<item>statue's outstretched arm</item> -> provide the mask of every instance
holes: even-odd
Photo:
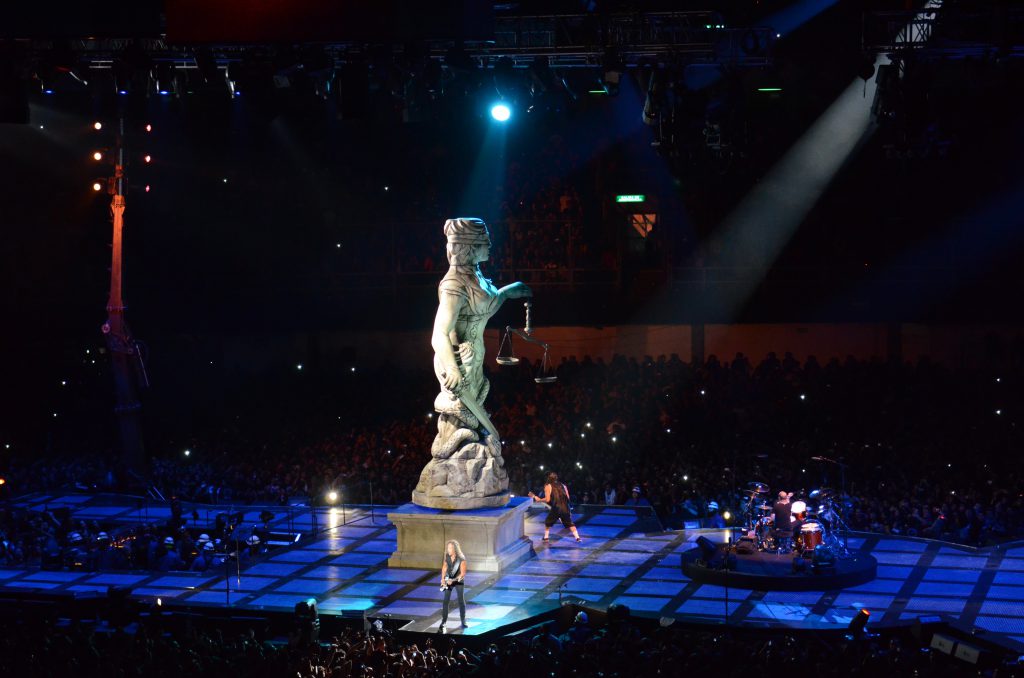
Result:
[[[436,315],[431,340],[431,345],[444,370],[443,379],[444,388],[457,393],[462,377],[452,347],[450,334],[454,329],[460,307],[464,301],[456,294],[444,293],[440,295],[440,301]]]
[[[502,302],[509,299],[528,298],[533,296],[532,291],[528,286],[521,282],[514,282],[499,289],[498,293]]]

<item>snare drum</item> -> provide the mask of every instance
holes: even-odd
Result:
[[[802,526],[800,532],[801,546],[804,551],[813,551],[816,546],[823,544],[823,533],[821,525],[816,523],[809,523]]]

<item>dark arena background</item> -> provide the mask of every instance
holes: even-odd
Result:
[[[1024,321],[1024,130],[1019,105],[1024,78],[1024,6],[1011,0],[399,1],[137,0],[133,2],[7,3],[0,11],[0,491],[0,674],[12,676],[436,676],[875,675],[1024,675]],[[470,447],[477,488],[448,494],[433,483]],[[445,447],[454,422],[469,447]],[[446,326],[445,303],[470,299]],[[468,555],[445,558],[453,538]]]

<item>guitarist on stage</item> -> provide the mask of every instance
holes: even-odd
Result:
[[[545,520],[545,529],[543,541],[548,543],[550,529],[557,521],[561,521],[563,525],[571,531],[577,542],[581,542],[581,538],[572,520],[569,508],[569,492],[565,484],[560,482],[556,473],[550,472],[547,476],[543,496],[538,496],[530,492],[529,497],[536,501],[549,503],[550,511]]]
[[[461,624],[461,628],[466,628],[466,609],[464,593],[464,584],[467,568],[467,563],[458,541],[448,540],[441,568],[441,589],[444,593],[442,619],[439,631],[445,632],[452,591],[453,587],[457,593]]]

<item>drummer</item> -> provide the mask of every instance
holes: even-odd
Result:
[[[791,492],[780,491],[777,499],[773,507],[774,523],[776,530],[784,530],[787,525],[791,525],[794,538],[798,535],[803,524],[803,519],[806,514],[801,515],[799,519],[793,513],[794,506],[790,501],[793,495]]]

